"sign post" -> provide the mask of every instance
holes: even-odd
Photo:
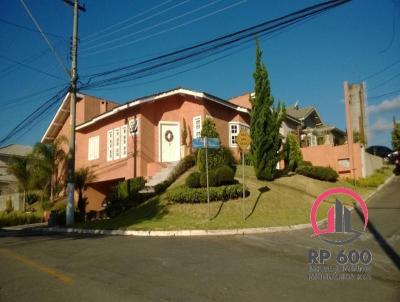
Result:
[[[246,130],[241,129],[239,133],[236,138],[236,142],[240,148],[241,149],[242,159],[242,175],[243,191],[242,212],[242,216],[244,220],[245,218],[245,164],[245,159],[244,161],[245,152],[248,148],[251,142],[251,140],[250,136]]]
[[[208,217],[210,220],[210,204],[209,185],[208,164],[208,148],[214,149],[218,149],[220,147],[220,143],[218,138],[214,138],[202,137],[200,138],[196,138],[192,140],[192,148],[195,149],[200,149],[205,148],[206,166],[206,177],[207,193],[208,213]]]

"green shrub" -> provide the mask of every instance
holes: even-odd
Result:
[[[38,201],[40,198],[40,197],[37,193],[31,192],[26,194],[26,203],[29,205],[31,205]]]
[[[154,186],[155,193],[158,194],[164,191],[181,175],[189,169],[195,165],[195,156],[191,154],[183,158],[172,171],[166,180]]]
[[[236,161],[232,154],[230,149],[223,147],[218,148],[220,149],[208,149],[208,170],[214,170],[222,166],[229,166],[236,173]],[[196,164],[197,167],[200,172],[205,172],[206,170],[205,153],[205,149],[201,149],[197,151]]]
[[[296,170],[298,166],[300,166],[303,159],[298,140],[297,136],[291,133],[289,133],[286,138],[286,141],[283,147],[284,160],[285,164],[285,170],[290,171],[294,171]]]
[[[8,213],[10,213],[14,211],[14,209],[11,198],[10,198],[6,200],[5,212]]]
[[[215,169],[210,171],[208,171],[208,177],[209,187],[215,187],[219,185],[218,180],[218,176]],[[202,172],[200,176],[200,183],[201,187],[207,187],[207,174],[206,172]]]
[[[180,203],[207,203],[207,188],[196,188],[178,187],[166,193],[166,199],[173,202]],[[236,199],[242,197],[243,193],[243,186],[239,184],[230,185],[217,187],[209,187],[210,201],[224,201],[232,199]],[[246,197],[250,193],[246,187],[245,191]]]
[[[218,178],[218,185],[223,185],[232,184],[234,180],[235,172],[228,166],[223,166],[219,168],[216,171]]]
[[[336,171],[329,167],[313,166],[301,166],[295,171],[299,174],[312,178],[324,181],[336,182],[339,176],[337,172]]]
[[[389,167],[383,167],[379,169],[378,169],[371,175],[365,178],[360,178],[356,180],[355,181],[355,185],[361,187],[377,187],[385,182],[385,181],[387,177],[387,170],[391,170],[390,169]],[[352,184],[354,184],[354,180],[347,177],[346,181]]]
[[[201,186],[200,181],[200,175],[202,175],[198,172],[194,172],[190,174],[189,174],[187,178],[186,177],[185,185],[190,188],[199,188]]]
[[[4,212],[0,212],[0,227],[17,225],[28,224],[39,222],[41,222],[42,218],[39,214],[35,213],[25,213],[17,211],[15,211],[8,213]]]
[[[111,190],[106,198],[106,206],[105,211],[109,217],[114,217],[127,210],[140,203],[140,198],[138,192],[145,187],[145,181],[143,177],[138,177],[133,179],[121,181],[114,186]]]
[[[312,166],[312,162],[308,161],[301,161],[299,165],[300,166]]]

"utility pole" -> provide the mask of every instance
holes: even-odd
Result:
[[[78,0],[64,0],[66,4],[73,6],[73,31],[71,57],[72,65],[71,63],[70,86],[70,127],[69,148],[67,162],[67,196],[66,219],[66,225],[69,226],[73,225],[74,221],[74,185],[75,163],[75,137],[76,115],[76,104],[77,82],[78,78],[77,67],[77,58],[78,36],[78,10],[86,11],[85,7],[79,5]]]

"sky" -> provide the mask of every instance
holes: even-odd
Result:
[[[365,81],[367,89],[369,145],[391,145],[392,116],[400,121],[400,0],[354,0],[349,3],[312,18],[307,21],[261,39],[260,43],[263,51],[263,60],[268,70],[273,97],[289,106],[298,101],[301,106],[315,106],[326,123],[345,130],[345,110],[343,91],[343,81],[352,83]],[[308,0],[178,0],[80,0],[86,7],[87,12],[80,12],[79,21],[78,73],[82,82],[91,74],[123,66],[246,28],[320,2]],[[4,137],[23,119],[69,82],[64,68],[70,68],[69,48],[72,31],[72,8],[60,0],[24,0],[61,60],[60,64],[19,0],[0,0],[0,138]],[[255,67],[255,43],[251,43],[237,51],[206,59],[190,65],[126,83],[85,91],[86,93],[122,103],[143,96],[174,88],[179,86],[208,93],[226,99],[254,90],[252,74]],[[57,108],[29,128],[24,136],[14,138],[7,143],[32,144],[40,140],[55,112]]]

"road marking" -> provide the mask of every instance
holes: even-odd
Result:
[[[21,262],[31,267],[48,274],[49,275],[65,283],[66,284],[71,284],[73,281],[73,279],[56,270],[41,264],[26,257],[18,254],[10,250],[2,248],[0,248],[0,253],[20,261]]]

